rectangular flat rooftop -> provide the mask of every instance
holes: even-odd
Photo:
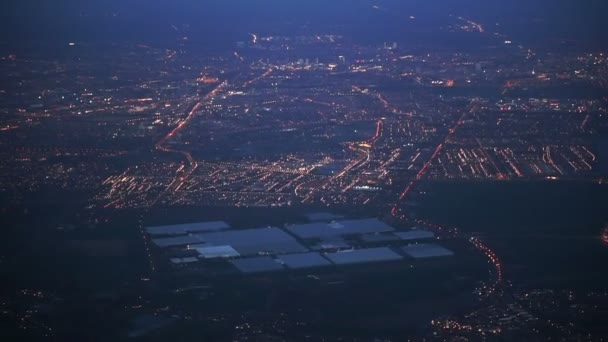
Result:
[[[388,247],[380,247],[376,248],[372,248],[353,250],[342,251],[333,253],[328,253],[324,255],[334,263],[339,265],[342,264],[349,264],[362,263],[399,260],[404,258]]]
[[[244,258],[231,260],[231,263],[240,271],[244,273],[249,273],[268,272],[279,271],[284,270],[284,267],[274,259],[268,256],[262,256],[260,257]]]
[[[299,243],[290,235],[281,229],[274,227],[262,228],[240,230],[231,230],[209,233],[196,234],[202,241],[214,246],[229,245],[242,255],[249,255],[262,253],[275,254],[305,252],[309,250]]]
[[[223,246],[208,246],[196,248],[196,250],[200,255],[206,259],[217,258],[224,258],[237,257],[241,255],[235,249],[228,245]]]
[[[340,237],[329,237],[331,238],[326,238],[321,240],[319,243],[312,246],[310,247],[314,250],[323,250],[340,249],[344,249],[351,248],[351,245],[345,241],[345,240]]]
[[[154,236],[163,235],[184,235],[188,233],[194,233],[220,230],[229,229],[230,227],[226,222],[222,221],[209,221],[205,222],[200,222],[190,223],[171,225],[167,225],[147,227],[145,229],[147,233]]]
[[[405,253],[410,256],[414,258],[425,258],[446,256],[450,256],[454,254],[453,252],[437,244],[412,244],[402,248]]]
[[[387,242],[400,240],[400,238],[394,234],[388,233],[376,233],[374,234],[369,234],[361,235],[359,238],[364,242],[371,242],[369,243],[378,242]]]
[[[278,256],[278,260],[285,264],[288,268],[292,269],[296,269],[317,267],[328,266],[332,265],[330,261],[325,258],[320,254],[316,252],[312,252],[308,253],[303,253],[283,255]]]
[[[287,228],[293,234],[301,238],[319,238],[337,236],[386,232],[394,231],[394,228],[375,218],[370,218],[368,219],[345,220],[328,223],[319,222],[306,224],[294,225]]]
[[[427,230],[412,230],[404,232],[399,232],[393,233],[398,237],[403,240],[409,240],[428,239],[436,237],[434,236],[436,235],[432,232]]]
[[[198,243],[192,244],[188,244],[187,247],[187,249],[191,250],[195,250],[199,248],[205,247],[209,247],[210,245],[210,244],[202,242],[200,242]]]
[[[200,243],[203,242],[197,236],[189,235],[178,236],[161,238],[155,238],[151,239],[152,243],[161,248],[173,247],[189,245]]]
[[[196,262],[200,261],[199,260],[199,259],[195,257],[186,257],[180,258],[174,257],[176,258],[170,258],[170,261],[174,264],[186,264]]]

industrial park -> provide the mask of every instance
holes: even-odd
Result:
[[[149,227],[145,229],[150,236],[151,243],[162,249],[161,253],[175,266],[181,267],[185,264],[201,265],[206,269],[205,261],[209,259],[224,259],[224,265],[214,264],[221,270],[229,271],[230,264],[243,273],[251,273],[312,268],[329,266],[376,262],[399,261],[407,257],[411,259],[445,256],[452,256],[452,252],[436,244],[422,243],[417,242],[433,240],[435,235],[428,230],[420,229],[396,232],[395,229],[376,219],[361,219],[289,225],[284,229],[273,227],[233,230],[224,222],[204,222],[171,226]]]

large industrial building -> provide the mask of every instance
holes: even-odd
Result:
[[[336,236],[356,235],[357,234],[376,233],[394,231],[395,229],[383,222],[375,218],[368,219],[333,221],[328,223],[322,222],[318,222],[289,226],[287,229],[295,235],[303,239],[318,238],[324,238]]]
[[[401,260],[451,256],[453,252],[439,245],[428,241],[436,239],[433,232],[421,229],[400,231],[375,218],[340,220],[334,220],[343,216],[328,213],[310,214],[309,223],[292,225],[288,225],[284,228],[268,227],[245,229],[233,229],[226,222],[220,221],[205,222],[149,227],[145,229],[153,244],[157,246],[175,267],[186,267],[206,262],[211,259],[217,260],[244,274],[327,267],[337,267],[357,264],[379,262],[397,262]]]
[[[348,250],[331,253],[328,253],[327,256],[332,262],[338,265],[343,264],[349,264],[373,262],[400,260],[404,258],[388,247],[380,247],[378,248],[371,248],[352,250]]]
[[[146,228],[146,232],[152,236],[165,235],[183,235],[189,233],[194,233],[212,231],[223,230],[231,228],[226,222],[222,221],[210,221],[208,222],[202,222],[181,224],[173,225],[155,226]]]

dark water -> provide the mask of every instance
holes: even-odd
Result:
[[[608,273],[604,271],[608,260],[608,247],[599,238],[603,226],[608,220],[608,187],[593,183],[575,182],[520,182],[516,183],[438,183],[430,186],[431,192],[420,209],[420,215],[434,221],[459,227],[467,232],[478,233],[494,248],[505,264],[507,278],[518,284],[526,285],[568,287],[595,289],[608,287]]]
[[[599,162],[599,166],[598,168],[601,176],[608,176],[608,137],[603,137],[605,138],[600,138],[596,143],[599,154],[598,158]]]

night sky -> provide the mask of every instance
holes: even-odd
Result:
[[[605,44],[603,37],[608,25],[602,18],[608,9],[608,3],[600,0],[431,0],[419,1],[373,0],[295,1],[261,0],[257,1],[245,0],[200,1],[182,0],[78,1],[74,0],[56,1],[25,0],[3,2],[1,6],[1,42],[25,45],[43,41],[60,41],[74,39],[85,41],[130,40],[162,41],[173,37],[175,32],[170,25],[188,25],[196,35],[204,36],[205,43],[220,44],[225,40],[232,40],[252,31],[267,32],[297,30],[306,24],[320,30],[330,25],[339,26],[346,33],[350,32],[360,36],[366,35],[392,34],[398,40],[404,19],[399,14],[410,13],[424,20],[440,22],[449,14],[472,16],[486,24],[499,23],[502,31],[506,31],[522,39],[538,43],[555,36],[561,39],[577,38],[592,46]],[[377,6],[384,11],[373,10],[372,6]]]

